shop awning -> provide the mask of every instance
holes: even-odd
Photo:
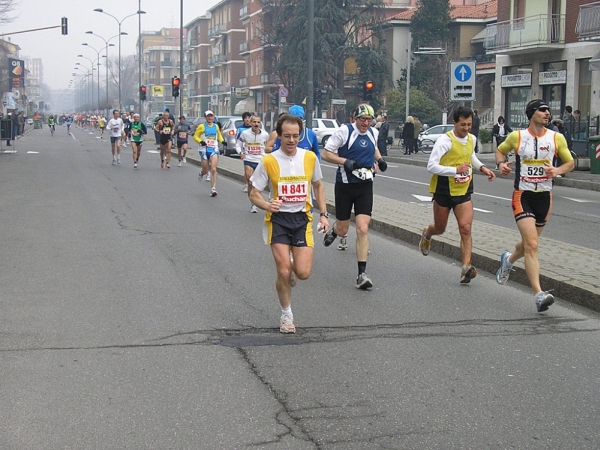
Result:
[[[250,111],[254,111],[255,109],[254,97],[247,97],[246,99],[239,101],[236,105],[234,109],[234,115],[242,115],[243,112]]]

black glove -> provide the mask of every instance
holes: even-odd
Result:
[[[225,147],[227,147],[227,142],[226,141],[222,141],[221,144]]]
[[[359,165],[357,162],[350,159],[346,159],[346,160],[344,163],[344,167],[347,171],[351,172],[354,170],[359,169],[360,166]]]
[[[377,161],[379,169],[382,171],[380,172],[384,172],[386,171],[388,166],[386,161],[382,158]]]
[[[205,141],[201,141],[198,143],[202,146],[206,147],[206,145],[207,145]]]

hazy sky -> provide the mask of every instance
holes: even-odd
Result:
[[[15,0],[17,6],[12,14],[15,19],[11,23],[0,26],[0,34],[16,31],[59,25],[63,16],[68,18],[68,36],[61,35],[60,28],[13,35],[2,37],[20,46],[20,56],[42,57],[44,72],[44,82],[54,89],[67,88],[76,61],[89,68],[91,64],[86,59],[77,57],[80,53],[92,60],[97,60],[97,52],[80,44],[86,42],[100,52],[105,46],[104,41],[98,37],[84,33],[89,30],[107,39],[118,34],[118,21],[93,9],[100,8],[120,20],[138,10],[140,0],[65,0],[54,1],[34,0]],[[141,0],[141,10],[146,12],[142,17],[142,31],[157,31],[164,27],[179,27],[180,17],[180,0]],[[121,39],[121,56],[136,53],[136,44],[138,33],[138,19],[136,15],[123,20],[120,30],[129,33]],[[184,25],[199,16],[203,15],[221,0],[184,0]],[[109,58],[118,55],[118,37],[110,41],[116,45],[109,48]]]

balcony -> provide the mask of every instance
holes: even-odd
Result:
[[[239,79],[239,83],[238,83],[240,87],[243,87],[248,86],[248,79],[245,77]]]
[[[242,20],[242,21],[249,18],[250,14],[249,11],[248,4],[244,4],[242,8],[240,8],[239,13],[240,20]]]
[[[221,84],[222,85],[212,85],[208,87],[208,93],[212,94],[219,93],[229,92],[229,89],[225,86]]]
[[[218,24],[208,30],[208,36],[209,38],[213,38],[219,36],[223,34],[227,31],[227,26],[224,24]]]
[[[198,91],[194,89],[190,89],[188,92],[190,93],[188,94],[190,97],[194,97],[198,95]]]
[[[209,67],[213,67],[216,66],[221,65],[226,62],[227,62],[227,57],[224,55],[220,55],[216,56],[208,57],[207,62]]]
[[[198,64],[187,64],[185,65],[184,66],[184,72],[186,73],[193,72],[198,70]]]
[[[580,6],[580,9],[576,26],[576,32],[578,35],[580,41],[595,41],[600,40],[600,2],[596,2]]]
[[[249,48],[248,41],[244,41],[239,44],[239,52],[240,56],[246,55],[249,54]]]
[[[549,49],[555,48],[559,49],[564,47],[565,39],[565,15],[541,14],[487,25],[484,46],[487,53],[532,53],[542,48]]]
[[[160,64],[161,67],[173,67],[174,63],[173,61],[161,61]]]
[[[274,84],[275,82],[273,78],[270,74],[266,73],[264,73],[260,75],[260,80],[261,84]]]

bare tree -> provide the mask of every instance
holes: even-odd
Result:
[[[12,22],[16,17],[12,17],[10,14],[14,11],[19,1],[15,0],[0,0],[0,24],[4,24]]]

